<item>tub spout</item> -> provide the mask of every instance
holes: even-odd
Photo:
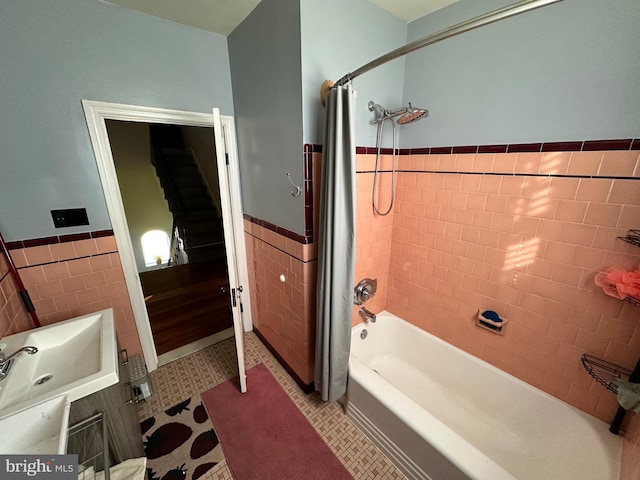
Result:
[[[358,312],[359,314],[365,321],[376,322],[376,314],[373,313],[364,307],[361,307]]]

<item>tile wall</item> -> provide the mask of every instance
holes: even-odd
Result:
[[[25,308],[19,293],[17,284],[9,270],[9,265],[4,255],[0,252],[0,337],[11,335],[17,333],[33,328],[34,324],[29,314]]]
[[[640,249],[617,239],[632,228],[640,228],[640,152],[636,150],[405,155],[399,157],[395,206],[388,218],[372,214],[371,201],[375,155],[361,153],[357,158],[357,204],[358,212],[356,282],[363,276],[377,276],[383,286],[371,309],[385,309],[565,401],[609,423],[617,407],[616,397],[591,379],[582,368],[579,358],[586,352],[632,369],[640,354],[640,307],[607,296],[592,282],[595,273],[616,264],[630,270],[640,265]],[[640,419],[628,414],[623,463],[625,479],[637,479],[640,435]],[[478,310],[493,309],[510,321],[501,337],[473,325]],[[379,202],[384,209],[390,200],[390,173],[379,174]],[[383,157],[382,170],[391,169],[391,158]],[[361,322],[354,314],[353,324]]]
[[[107,308],[113,308],[116,322],[116,330],[120,346],[127,349],[129,355],[143,355],[114,236],[111,231],[93,234],[81,234],[77,240],[62,241],[58,238],[14,242],[10,247],[10,254],[35,307],[41,324],[46,325]],[[31,322],[18,321],[10,322],[9,316],[0,314],[0,336],[20,332],[33,327]],[[5,296],[16,289],[4,284],[9,281],[5,278],[2,282],[2,289]]]
[[[299,235],[245,214],[244,224],[252,308],[252,321],[259,334],[277,353],[300,384],[309,385],[314,382],[315,327],[315,307],[317,260],[317,245],[313,233],[318,231],[318,208],[320,168],[322,155],[319,149],[314,152],[314,146],[307,144],[304,148],[305,235]]]
[[[314,375],[315,329],[315,293],[317,265],[317,249],[315,245],[304,245],[245,219],[245,237],[251,289],[252,320],[255,328],[295,373],[300,381],[306,385],[313,383]]]

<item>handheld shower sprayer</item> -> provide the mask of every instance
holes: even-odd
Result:
[[[379,215],[384,216],[389,214],[393,206],[395,194],[396,146],[397,141],[396,130],[396,124],[403,125],[416,121],[422,118],[426,118],[429,114],[427,109],[413,107],[410,103],[405,107],[390,111],[370,100],[368,106],[368,110],[375,113],[371,124],[377,124],[376,153],[376,158],[372,196],[372,204],[374,212]],[[393,156],[391,198],[389,206],[387,210],[383,212],[379,210],[376,201],[376,189],[378,182],[379,161],[383,130],[385,120],[391,120],[393,132]]]

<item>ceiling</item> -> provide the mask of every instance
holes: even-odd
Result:
[[[108,3],[135,10],[186,25],[220,34],[227,37],[257,5],[260,0],[117,0],[100,0]],[[459,0],[368,0],[398,17],[409,22]]]

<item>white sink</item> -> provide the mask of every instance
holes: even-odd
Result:
[[[0,437],[0,454],[66,454],[67,440],[67,434],[70,404],[68,396],[56,396],[50,399],[22,409],[9,415],[0,415],[0,429],[3,433]]]
[[[112,308],[17,334],[0,339],[0,346],[7,357],[24,346],[34,346],[38,348],[38,352],[32,355],[23,352],[16,356],[6,378],[0,381],[0,417],[59,395],[67,395],[72,402],[118,382],[117,355],[117,347],[113,314]]]

